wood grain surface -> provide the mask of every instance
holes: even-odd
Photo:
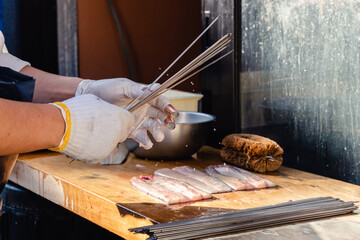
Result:
[[[78,161],[72,161],[62,154],[44,151],[20,155],[12,173],[10,180],[53,202],[58,204],[79,215],[127,239],[146,239],[147,235],[133,234],[128,231],[129,228],[144,226],[154,223],[160,223],[191,218],[239,209],[243,209],[314,197],[327,196],[337,197],[345,201],[360,201],[360,186],[355,185],[305,172],[285,167],[281,167],[277,172],[268,175],[258,174],[276,183],[280,187],[251,191],[242,191],[219,194],[213,194],[216,199],[168,206],[161,201],[139,191],[132,186],[129,181],[134,176],[151,175],[156,169],[187,165],[203,170],[207,166],[213,164],[223,164],[218,150],[208,147],[204,147],[190,159],[178,161],[153,161],[145,159],[139,159],[131,154],[123,165],[87,165]],[[351,218],[360,223],[359,213],[341,219]]]

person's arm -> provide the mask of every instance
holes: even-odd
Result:
[[[26,103],[2,99],[0,99],[0,156],[3,155],[28,152],[37,150],[57,147],[60,143],[65,130],[65,123],[60,110],[55,106],[48,104],[42,104]]]
[[[74,97],[61,102],[57,102],[50,104],[26,103],[2,99],[0,97],[0,156],[5,155],[28,152],[43,149],[47,149],[63,153],[70,158],[79,160],[88,163],[97,163],[107,158],[120,142],[125,141],[135,127],[135,123],[133,115],[129,112],[112,104],[106,102],[91,94],[85,94],[80,96]]]
[[[36,79],[34,93],[33,98],[33,102],[38,103],[47,103],[57,101],[61,101],[69,98],[74,97],[77,88],[79,84],[83,79],[75,77],[70,77],[53,74],[40,70],[30,66],[26,66],[19,71],[26,75],[31,76]]]

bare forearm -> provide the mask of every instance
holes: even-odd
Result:
[[[28,152],[37,150],[57,147],[59,145],[65,130],[65,124],[60,110],[56,107],[49,104],[43,104],[25,103],[1,99],[0,100],[0,156],[10,154]]]
[[[33,98],[33,102],[38,103],[46,103],[65,100],[74,96],[78,85],[82,79],[74,77],[69,77],[48,73],[30,66],[25,66],[20,72],[27,75],[31,76],[36,79],[34,94]]]

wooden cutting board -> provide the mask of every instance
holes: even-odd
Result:
[[[150,175],[156,170],[162,168],[170,168],[186,165],[202,170],[209,165],[223,163],[218,150],[205,146],[192,158],[179,161],[154,161],[136,158],[132,153],[124,164],[103,166],[99,165],[89,165],[76,161],[72,161],[62,154],[45,151],[31,153],[21,155],[14,168],[10,180],[83,217],[127,239],[146,239],[147,235],[135,234],[130,233],[127,229],[152,224],[192,218],[237,209],[243,209],[314,197],[325,196],[337,197],[346,201],[360,201],[360,186],[355,185],[285,167],[281,167],[278,172],[267,175],[258,174],[276,183],[280,187],[253,191],[243,191],[219,194],[214,194],[215,199],[190,203],[172,205],[168,206],[161,201],[139,191],[132,186],[129,181],[133,176]],[[358,215],[356,215],[358,221],[360,222]]]

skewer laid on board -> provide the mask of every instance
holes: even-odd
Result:
[[[282,203],[274,205],[222,213],[214,215],[165,223],[130,229],[129,230],[136,233],[145,233],[150,236],[149,240],[156,239],[165,239],[169,240],[182,239],[181,240],[199,238],[221,234],[237,232],[278,225],[316,219],[350,213],[359,208],[352,202],[344,202],[336,198],[328,197],[320,197]]]

